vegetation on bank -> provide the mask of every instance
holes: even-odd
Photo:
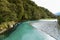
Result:
[[[0,34],[3,33],[9,29],[14,27],[13,26],[15,25],[15,22],[13,21],[9,21],[11,22],[5,22],[1,24],[0,25]]]
[[[59,26],[60,24],[60,16],[57,16],[58,22]]]
[[[42,19],[51,18],[55,18],[57,17],[53,14],[47,9],[46,8],[37,6],[33,1],[29,0],[0,0],[0,30],[3,29],[1,30],[8,28],[8,25],[12,24],[12,21],[16,23],[17,22],[19,22],[27,20],[35,20]],[[10,22],[10,23],[9,24],[9,22]]]

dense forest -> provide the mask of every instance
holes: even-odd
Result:
[[[15,21],[28,20],[32,20],[44,18],[54,18],[55,17],[51,12],[46,9],[42,7],[37,6],[35,3],[29,0],[0,0],[0,23],[8,21]]]
[[[55,18],[57,17],[53,14],[51,13],[53,12],[51,12],[47,9],[46,8],[37,6],[33,1],[29,0],[0,0],[0,27],[1,25],[0,30],[7,28],[9,28],[8,25],[13,24],[15,23],[13,22],[19,22],[27,20],[35,20],[42,19],[51,18]]]

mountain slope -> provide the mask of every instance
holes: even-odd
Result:
[[[33,1],[29,0],[0,0],[0,24],[1,28],[0,26],[0,31],[6,28],[7,29],[11,27],[11,25],[14,25],[14,23],[23,21],[28,20],[35,20],[49,18],[55,18],[55,14],[54,16],[48,9],[41,7],[37,6]],[[12,23],[12,21],[13,21],[13,22]]]
[[[60,12],[56,13],[55,15],[59,16],[60,14]]]
[[[1,1],[0,2],[0,20],[1,18],[0,22],[11,21],[15,21],[26,20],[24,19],[29,20],[33,19],[31,20],[35,19],[46,18],[54,18],[54,16],[51,12],[46,9],[42,7],[37,6],[35,3],[29,0],[3,0]],[[4,18],[5,18],[5,19],[4,20]]]

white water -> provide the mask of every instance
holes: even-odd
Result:
[[[48,34],[54,38],[58,40],[60,39],[59,36],[60,35],[58,31],[59,31],[58,28],[59,26],[57,22],[57,19],[53,19],[49,20],[45,19],[40,19],[42,20],[35,21],[30,23],[31,25],[40,30],[46,33],[47,34]]]

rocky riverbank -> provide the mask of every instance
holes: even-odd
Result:
[[[13,28],[16,23],[17,22],[12,21],[10,22],[5,22],[1,24],[0,25],[0,34],[1,34],[10,29]]]

